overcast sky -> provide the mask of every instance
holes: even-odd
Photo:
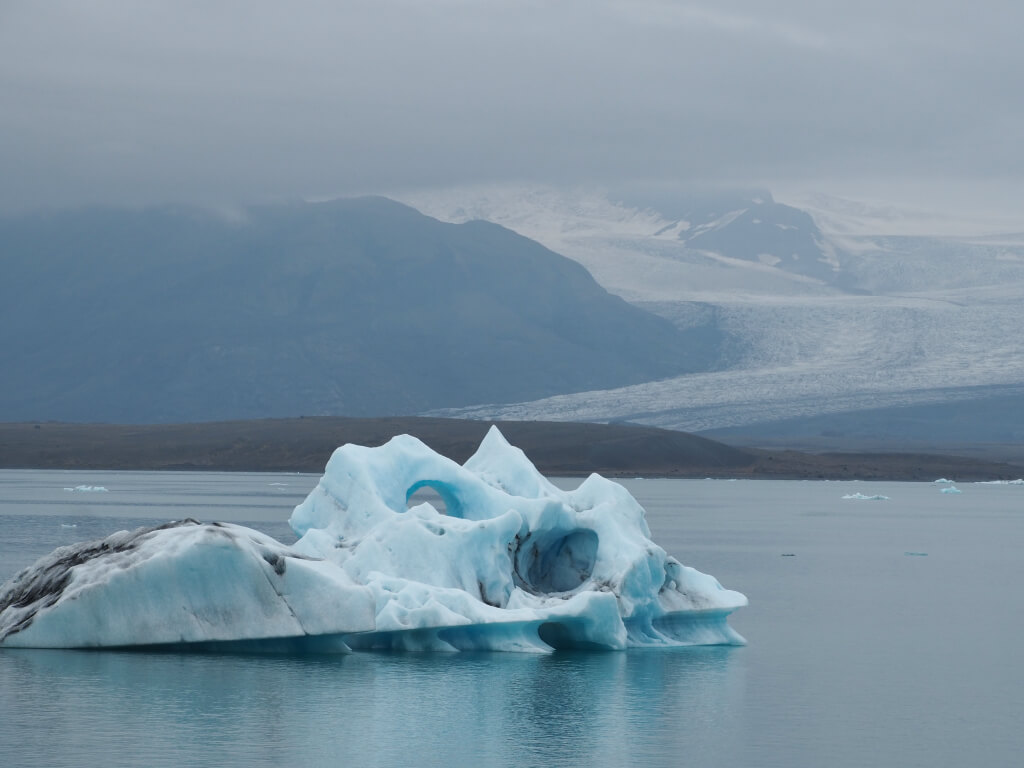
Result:
[[[1024,199],[1024,4],[1015,1],[875,0],[839,4],[814,0],[664,2],[655,0],[336,0],[332,2],[229,1],[0,0],[0,208],[103,203],[193,202],[219,204],[501,181],[608,186],[627,180],[748,185],[873,197],[1020,204]]]

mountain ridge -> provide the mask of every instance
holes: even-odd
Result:
[[[0,385],[0,419],[163,422],[255,417],[340,414],[356,416],[414,413],[433,407],[590,389],[613,382],[642,381],[709,366],[717,340],[713,327],[688,333],[602,289],[581,265],[499,225],[485,222],[446,224],[386,198],[353,198],[324,202],[252,207],[235,219],[184,208],[63,212],[0,221],[0,248],[8,275],[0,289],[0,350],[9,367]]]

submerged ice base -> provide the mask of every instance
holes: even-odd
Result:
[[[623,486],[593,474],[573,491],[562,491],[546,480],[494,427],[463,467],[435,453],[414,437],[400,436],[377,448],[346,445],[334,452],[318,485],[294,511],[289,522],[300,539],[290,548],[243,526],[188,521],[113,535],[102,541],[61,548],[0,587],[0,647],[112,647],[143,646],[335,651],[353,649],[548,651],[565,648],[617,650],[637,646],[740,644],[744,641],[727,623],[728,614],[747,603],[745,596],[723,588],[714,578],[682,564],[651,541],[643,510]],[[429,503],[409,508],[409,498],[428,485],[445,501],[444,514]]]

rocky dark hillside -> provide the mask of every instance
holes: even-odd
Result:
[[[345,443],[376,446],[399,434],[412,434],[440,453],[462,463],[476,450],[491,422],[435,418],[405,417],[372,419],[330,418],[276,419],[192,424],[130,425],[38,423],[0,424],[0,468],[270,471],[321,472],[334,449]],[[787,450],[762,450],[736,447],[687,433],[634,425],[497,421],[507,440],[524,451],[542,473],[553,476],[586,475],[595,471],[610,476],[845,479],[932,480],[942,476],[968,480],[1015,479],[1024,475],[1023,464],[924,454],[858,453],[811,454]]]
[[[603,290],[582,266],[502,227],[484,222],[445,224],[381,197],[251,208],[230,217],[189,209],[101,210],[39,214],[0,221],[0,249],[4,278],[0,283],[0,420],[171,422],[332,414],[354,416],[410,414],[433,408],[520,400],[634,383],[706,368],[714,356],[718,337],[711,327],[683,331]]]

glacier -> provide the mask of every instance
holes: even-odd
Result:
[[[365,650],[447,651],[474,650],[549,652],[560,649],[620,650],[635,647],[745,643],[726,619],[748,599],[709,576],[679,562],[651,540],[643,509],[623,486],[593,473],[574,490],[562,491],[541,475],[523,453],[492,427],[473,456],[461,465],[436,453],[417,439],[403,434],[376,448],[347,444],[334,451],[316,488],[294,509],[289,522],[299,540],[290,547],[245,526],[189,520],[114,534],[106,539],[63,547],[47,555],[0,587],[0,647],[71,648],[141,647],[284,652],[343,652]],[[409,500],[424,486],[433,489],[445,503],[443,511],[428,502],[411,506]]]

